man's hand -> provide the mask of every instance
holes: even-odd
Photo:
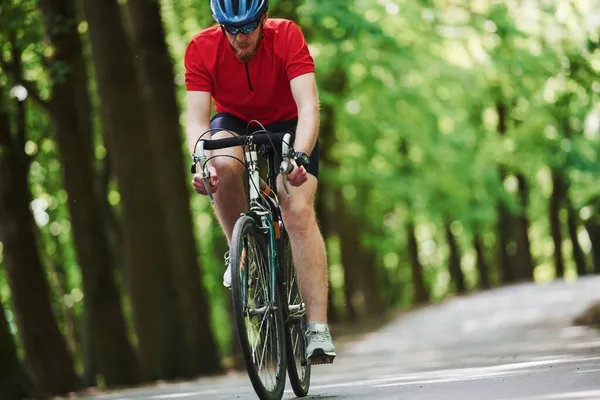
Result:
[[[307,173],[304,167],[305,166],[295,166],[295,167],[288,175],[288,182],[293,186],[298,187],[305,183],[308,179],[307,177]]]
[[[193,178],[192,184],[196,192],[200,194],[207,195],[203,179],[201,173],[196,173]],[[218,190],[218,179],[216,171],[214,167],[208,167],[208,171],[210,174],[209,180],[211,192],[214,193]]]

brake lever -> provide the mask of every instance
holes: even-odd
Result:
[[[287,178],[288,174],[292,171],[294,167],[292,163],[285,159],[282,163],[280,170],[283,179],[282,180],[284,189],[288,197],[290,197],[289,188],[288,190],[287,182]]]
[[[284,136],[282,143],[282,156],[283,160],[280,167],[280,172],[282,175],[282,180],[284,189],[288,197],[290,197],[290,193],[287,184],[287,177],[290,172],[294,169],[294,165],[289,160],[294,157],[294,153],[292,148],[288,144],[291,139],[291,134],[287,133]]]
[[[207,194],[208,194],[211,204],[213,205],[215,204],[213,195],[211,190],[210,183],[210,173],[206,167],[207,159],[204,149],[204,142],[200,141],[198,145],[200,147],[199,156],[194,152],[193,157],[194,163],[201,163],[200,164],[201,172],[204,185]],[[192,167],[192,172],[196,172],[196,166],[195,164]]]

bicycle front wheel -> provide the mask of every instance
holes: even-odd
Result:
[[[270,267],[267,240],[252,217],[245,215],[238,219],[234,227],[230,252],[230,268],[232,276],[232,302],[238,336],[247,371],[256,394],[263,400],[279,400],[283,395],[286,376],[285,329],[283,321],[280,294],[276,284],[273,293],[272,286],[273,272]]]

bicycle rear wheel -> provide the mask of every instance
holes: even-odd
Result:
[[[263,400],[280,400],[283,394],[286,376],[285,329],[283,322],[280,293],[276,284],[274,293],[275,303],[271,302],[271,283],[273,278],[269,263],[267,239],[251,216],[244,215],[238,219],[234,227],[230,252],[230,265],[232,276],[232,292],[233,308],[238,336],[248,375],[256,393]]]
[[[284,274],[284,289],[285,297],[284,301],[288,308],[286,324],[286,331],[287,367],[290,383],[294,392],[297,397],[303,397],[307,395],[310,387],[311,365],[307,362],[306,345],[306,337],[305,333],[307,329],[306,307],[299,289],[294,266],[291,245],[286,231],[282,229],[282,255],[283,263],[282,267]]]

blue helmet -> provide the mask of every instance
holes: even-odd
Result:
[[[256,20],[268,10],[268,0],[211,0],[211,9],[214,21],[222,25],[242,25]]]

